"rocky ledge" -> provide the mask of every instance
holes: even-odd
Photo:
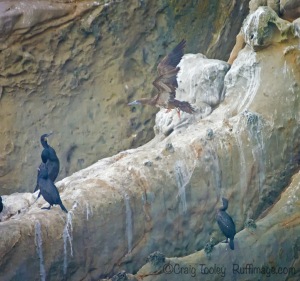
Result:
[[[291,23],[280,20],[280,25],[273,24],[277,17],[269,8],[259,8],[244,24],[251,22],[251,29],[244,28],[246,38],[254,41],[240,52],[230,69],[227,63],[209,60],[201,56],[194,57],[195,61],[202,60],[198,67],[189,72],[190,55],[183,57],[178,95],[192,103],[198,112],[193,116],[183,116],[179,121],[176,113],[159,113],[156,118],[156,136],[152,141],[138,148],[122,152],[112,157],[104,159],[58,182],[62,200],[69,211],[66,216],[58,206],[46,211],[39,208],[45,203],[41,198],[35,205],[33,196],[24,201],[17,214],[9,214],[10,205],[15,203],[6,204],[12,195],[4,198],[3,220],[0,229],[0,280],[7,280],[64,280],[96,280],[114,276],[112,280],[140,279],[147,280],[171,280],[163,271],[163,264],[185,266],[202,263],[209,267],[215,264],[224,269],[236,262],[242,266],[247,263],[299,268],[299,173],[290,179],[297,172],[300,141],[299,116],[300,90],[298,22]],[[217,244],[208,257],[201,251],[211,239],[220,243],[223,239],[215,221],[215,213],[221,203],[221,196],[229,199],[229,212],[236,224],[237,232],[235,242],[236,248],[233,252],[223,243]],[[172,280],[191,280],[191,275],[186,274],[178,275],[172,274]],[[285,275],[286,280],[295,280],[300,272],[293,272]],[[257,32],[262,25],[272,27],[272,32]],[[150,262],[140,269],[147,262],[147,256],[157,250],[164,255],[150,256]],[[239,275],[237,280],[248,280],[248,275]],[[256,219],[256,228],[245,228],[245,224],[251,227]],[[259,36],[268,36],[268,40],[264,40]],[[272,20],[272,24],[267,25],[266,20]],[[209,95],[218,89],[214,97]],[[259,41],[259,49],[254,48]]]

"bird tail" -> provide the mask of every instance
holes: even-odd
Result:
[[[38,182],[39,180],[40,170],[39,170],[42,164],[41,164],[37,170],[38,170],[37,177],[37,181],[36,186],[34,190],[34,194],[39,188]]]
[[[36,186],[34,190],[34,194],[39,188],[39,185],[37,183]]]
[[[229,239],[229,245],[231,250],[234,250],[234,239]]]
[[[185,101],[181,101],[174,99],[174,106],[184,112],[186,112],[190,114],[191,114],[195,113],[195,109],[192,107],[190,103]]]
[[[66,209],[62,203],[59,204],[61,208],[64,212],[68,213],[67,209]]]

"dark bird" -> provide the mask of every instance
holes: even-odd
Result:
[[[0,195],[0,214],[2,212],[3,208],[2,197]]]
[[[158,90],[158,94],[152,98],[143,98],[132,102],[127,105],[136,105],[140,104],[144,105],[146,104],[162,108],[166,108],[168,112],[175,108],[180,118],[180,111],[186,112],[191,114],[195,112],[192,106],[188,102],[175,99],[176,92],[175,92],[178,85],[176,77],[180,69],[177,66],[183,56],[183,50],[186,44],[186,40],[182,40],[171,52],[160,61],[157,68],[158,76],[153,82],[154,87]]]
[[[43,134],[40,139],[40,141],[44,149],[43,150],[41,154],[42,163],[46,164],[48,171],[49,178],[54,182],[58,175],[60,166],[60,163],[55,151],[48,143],[48,137],[53,133],[48,133],[50,134]],[[34,192],[36,192],[39,188],[38,183],[35,188]]]
[[[228,237],[229,239],[229,245],[232,251],[233,249],[234,251],[234,237],[236,233],[235,225],[232,219],[227,213],[226,211],[228,207],[228,201],[226,198],[222,198],[223,205],[224,206],[220,208],[217,214],[216,219],[220,229],[226,237],[226,243],[228,243]]]
[[[66,208],[64,206],[62,202],[58,191],[52,180],[49,178],[48,171],[46,164],[42,163],[38,169],[38,185],[40,189],[39,195],[38,195],[37,199],[42,195],[45,200],[50,204],[50,205],[51,206],[42,208],[43,209],[50,209],[52,205],[60,205],[61,209],[67,213],[68,212]]]

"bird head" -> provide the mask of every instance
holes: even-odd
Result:
[[[43,142],[47,142],[48,141],[48,137],[53,134],[53,132],[49,132],[51,133],[43,134],[40,139],[42,143]]]
[[[222,197],[222,200],[223,206],[219,209],[223,211],[227,210],[228,206],[228,200],[226,198]]]
[[[133,101],[127,104],[130,106],[134,105],[138,105],[142,104],[140,101],[137,100]]]

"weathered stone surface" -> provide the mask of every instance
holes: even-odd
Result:
[[[201,52],[210,57],[222,59],[227,57],[234,43],[234,39],[248,10],[248,0],[230,1],[209,0],[201,1],[148,1],[28,1],[0,1],[0,28],[2,32],[0,38],[0,97],[0,194],[10,194],[17,191],[33,191],[36,178],[36,169],[40,162],[41,147],[38,139],[43,133],[55,131],[50,143],[56,150],[61,163],[60,179],[101,159],[128,148],[136,147],[150,140],[154,135],[153,130],[155,109],[148,107],[131,109],[127,106],[127,102],[139,96],[147,96],[152,94],[152,84],[156,71],[157,62],[179,41],[184,38],[188,41],[187,51]]]
[[[182,59],[179,65],[181,69],[178,75],[178,88],[176,92],[176,98],[180,100],[189,100],[196,112],[195,114],[189,114],[181,111],[180,119],[175,109],[166,114],[162,109],[156,116],[156,124],[154,128],[156,134],[163,134],[167,135],[174,131],[175,128],[186,126],[192,120],[198,120],[210,114],[214,108],[219,105],[223,98],[224,79],[225,75],[230,68],[229,64],[219,60],[208,59],[201,54],[187,54]]]
[[[247,43],[253,46],[258,47],[266,46],[272,42],[274,43],[272,37],[277,37],[276,42],[281,40],[285,40],[286,36],[285,32],[291,32],[290,25],[274,16],[273,12],[265,8],[268,7],[274,11],[275,11],[277,15],[284,19],[292,22],[300,17],[300,2],[297,0],[281,0],[251,0],[249,3],[250,13],[247,18],[247,23],[244,28],[252,31],[250,32],[244,29],[244,34],[249,34],[249,38],[244,38],[243,34],[243,30],[237,35],[236,39],[236,43],[234,47],[231,52],[228,62],[231,65],[236,58],[238,53],[245,45],[245,40],[247,40]],[[253,15],[254,12],[260,8],[258,7],[264,7],[263,9]],[[265,23],[257,18],[263,15]],[[276,25],[271,28],[265,25],[267,23],[271,25]],[[299,28],[293,31],[295,31],[299,34]],[[260,21],[260,27],[256,24]],[[260,41],[255,37],[260,37]]]
[[[239,51],[243,49],[245,45],[245,42],[243,34],[240,32],[236,37],[236,43],[234,47],[231,52],[230,56],[228,60],[228,63],[231,65],[234,61],[238,55]]]
[[[36,198],[32,193],[15,193],[8,196],[2,196],[2,201],[4,206],[3,210],[0,214],[0,222],[6,220],[10,218],[15,219],[22,215],[23,214],[28,211],[29,207],[33,204]]]
[[[284,20],[280,19],[277,15],[271,8],[267,7],[259,7],[256,11],[248,15],[242,28],[242,32],[243,32],[246,43],[256,50],[270,45],[276,43],[281,42],[285,40],[290,36],[293,31],[292,24]]]
[[[299,0],[251,0],[249,3],[250,12],[252,13],[260,7],[263,6],[267,6],[272,9],[281,17],[286,20],[292,21],[296,19],[300,16],[300,4]]]
[[[281,0],[280,3],[280,11],[283,18],[287,20],[292,21],[300,17],[300,2],[297,0]]]
[[[48,280],[94,280],[115,275],[123,270],[134,274],[146,261],[146,257],[155,251],[160,251],[166,256],[180,257],[191,255],[181,260],[187,264],[192,260],[204,260],[203,252],[190,255],[196,251],[202,249],[212,236],[218,242],[224,239],[214,220],[222,196],[229,199],[229,213],[234,219],[238,233],[236,238],[237,252],[248,263],[247,257],[255,259],[253,248],[258,244],[257,254],[265,250],[264,257],[273,257],[264,263],[288,265],[299,264],[298,251],[293,258],[288,257],[298,244],[299,204],[295,200],[299,195],[299,176],[295,177],[291,186],[265,218],[257,221],[257,233],[262,236],[261,240],[247,230],[243,230],[245,222],[251,219],[257,220],[266,208],[273,205],[289,182],[298,165],[294,157],[299,154],[300,138],[299,120],[300,90],[299,55],[298,40],[292,33],[287,40],[269,46],[256,52],[248,46],[240,53],[225,77],[225,99],[209,116],[174,131],[167,136],[159,134],[150,142],[136,149],[128,150],[111,157],[103,159],[93,165],[74,174],[58,183],[64,205],[70,210],[67,216],[57,206],[49,211],[40,210],[38,205],[32,206],[16,220],[11,219],[1,223],[0,232],[0,280],[20,279],[37,280],[40,272],[46,275]],[[224,245],[219,244],[210,254],[214,261],[220,256],[220,261],[232,262]],[[287,204],[287,213],[280,209]],[[278,246],[277,241],[283,242],[284,247]],[[42,198],[37,204],[45,204]],[[167,260],[173,263],[177,259]]]
[[[0,48],[1,50],[5,49],[17,40],[23,37],[24,33],[27,38],[26,32],[27,33],[29,29],[32,29],[29,36],[33,36],[45,30],[48,25],[42,26],[46,21],[55,20],[57,24],[62,24],[73,18],[76,10],[86,10],[92,7],[93,3],[72,5],[60,3],[52,3],[48,1],[34,1],[28,0],[26,1],[1,1],[0,6],[0,29],[1,33],[0,38],[1,43]]]
[[[203,250],[185,257],[179,258],[166,258],[166,262],[153,270],[151,264],[147,264],[137,272],[136,277],[145,281],[176,280],[184,281],[197,280],[258,280],[262,279],[295,281],[299,279],[300,273],[300,239],[299,235],[300,231],[300,207],[299,203],[300,189],[300,173],[294,176],[291,184],[281,196],[280,200],[275,204],[265,217],[258,221],[255,229],[246,228],[239,232],[235,237],[235,247],[234,251],[230,251],[228,244],[220,243],[215,246],[208,257]]]
[[[280,0],[251,0],[249,3],[249,5],[250,13],[255,11],[256,10],[260,7],[263,6],[267,6],[275,11],[277,14],[278,16],[280,13]]]

